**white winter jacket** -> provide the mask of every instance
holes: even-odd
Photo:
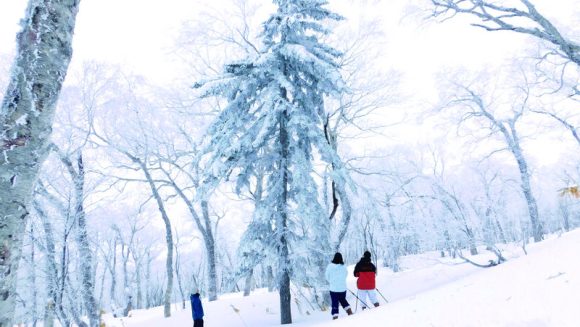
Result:
[[[326,269],[325,275],[326,279],[330,285],[329,291],[333,292],[342,292],[346,291],[346,285],[347,269],[345,265],[330,263]]]

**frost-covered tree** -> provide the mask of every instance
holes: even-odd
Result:
[[[501,148],[490,153],[487,157],[506,150],[516,162],[519,174],[519,185],[528,210],[531,232],[535,242],[543,240],[544,231],[540,220],[537,201],[532,188],[530,167],[522,145],[521,125],[525,115],[529,112],[531,93],[529,85],[518,86],[517,91],[508,98],[508,93],[505,94],[507,101],[499,96],[494,97],[472,85],[467,86],[459,83],[455,85],[454,94],[446,106],[453,107],[458,107],[464,110],[461,115],[459,125],[467,125],[472,122],[477,122],[484,125],[480,130],[488,132],[487,137],[496,136],[501,142]]]
[[[447,18],[452,17],[458,14],[463,15],[469,15],[477,18],[480,22],[471,25],[482,28],[488,31],[509,31],[532,36],[548,43],[554,47],[548,55],[553,55],[560,56],[574,63],[575,65],[580,66],[580,45],[578,41],[567,35],[553,23],[550,18],[542,14],[530,0],[517,0],[501,2],[481,0],[432,0],[433,5],[435,6],[433,16]]]
[[[82,154],[79,150],[74,161],[68,156],[62,153],[59,153],[60,158],[71,178],[74,185],[74,213],[77,235],[76,239],[79,250],[80,257],[79,264],[80,268],[81,290],[82,298],[86,312],[88,316],[91,327],[97,327],[100,323],[99,311],[94,294],[94,285],[93,260],[94,256],[88,235],[87,220],[84,202],[85,202],[85,167]]]
[[[546,74],[547,80],[552,80],[558,90],[565,86],[570,89],[569,96],[577,101],[580,94],[580,86],[577,79],[578,71],[580,67],[580,43],[574,31],[570,31],[569,27],[563,26],[555,19],[546,15],[533,4],[537,1],[525,0],[493,1],[483,0],[431,0],[434,6],[433,16],[445,20],[457,16],[471,16],[477,20],[470,25],[490,31],[508,31],[530,36],[540,41],[547,48],[541,50],[540,62],[548,62],[549,66],[556,62],[556,67],[549,68],[550,73]],[[575,67],[569,73],[576,77],[571,79],[567,78],[568,72],[567,66]],[[544,74],[542,65],[538,64],[536,68],[540,74]]]
[[[72,54],[72,37],[80,0],[30,0],[25,18],[22,22],[22,29],[17,38],[17,52],[11,73],[11,79],[0,108],[0,145],[2,152],[0,159],[0,272],[0,326],[12,326],[15,303],[16,274],[26,219],[31,211],[30,205],[33,187],[40,167],[47,154],[53,116],[58,96],[64,80]]]
[[[220,182],[235,175],[238,193],[246,190],[256,183],[256,172],[265,172],[263,196],[254,213],[254,220],[272,226],[269,243],[276,254],[282,325],[292,323],[290,284],[291,280],[316,286],[322,283],[322,271],[330,253],[328,216],[320,204],[314,163],[320,159],[335,166],[333,177],[341,183],[345,183],[346,175],[336,153],[324,138],[323,122],[325,115],[324,96],[340,93],[344,87],[336,59],[341,55],[338,51],[320,42],[319,37],[330,32],[322,21],[342,19],[324,7],[328,2],[320,0],[301,1],[273,0],[278,9],[263,25],[263,49],[255,55],[251,55],[240,61],[226,65],[224,75],[195,85],[202,88],[202,96],[223,96],[228,103],[208,130],[203,160],[208,167],[208,175],[203,184],[209,191]]]

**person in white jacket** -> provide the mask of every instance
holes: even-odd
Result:
[[[331,298],[331,312],[333,320],[338,318],[339,308],[339,302],[349,316],[353,313],[346,299],[346,284],[347,270],[341,254],[337,252],[334,257],[331,263],[327,266],[325,274],[326,279],[330,285],[329,289]]]

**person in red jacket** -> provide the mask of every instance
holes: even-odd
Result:
[[[358,278],[357,280],[358,296],[361,301],[362,309],[366,309],[366,303],[371,303],[376,307],[378,307],[379,303],[376,296],[375,287],[376,267],[371,261],[371,254],[369,251],[365,251],[363,256],[360,260],[355,266],[354,271],[354,276]],[[369,302],[365,300],[368,297]]]

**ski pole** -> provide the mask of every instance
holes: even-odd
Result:
[[[385,301],[386,303],[390,303],[389,302],[383,295],[377,287],[376,289],[377,291]]]
[[[355,296],[356,299],[361,302],[361,306],[362,305],[365,307],[369,308],[369,306],[363,301],[354,293],[349,289],[349,292],[354,296]]]

